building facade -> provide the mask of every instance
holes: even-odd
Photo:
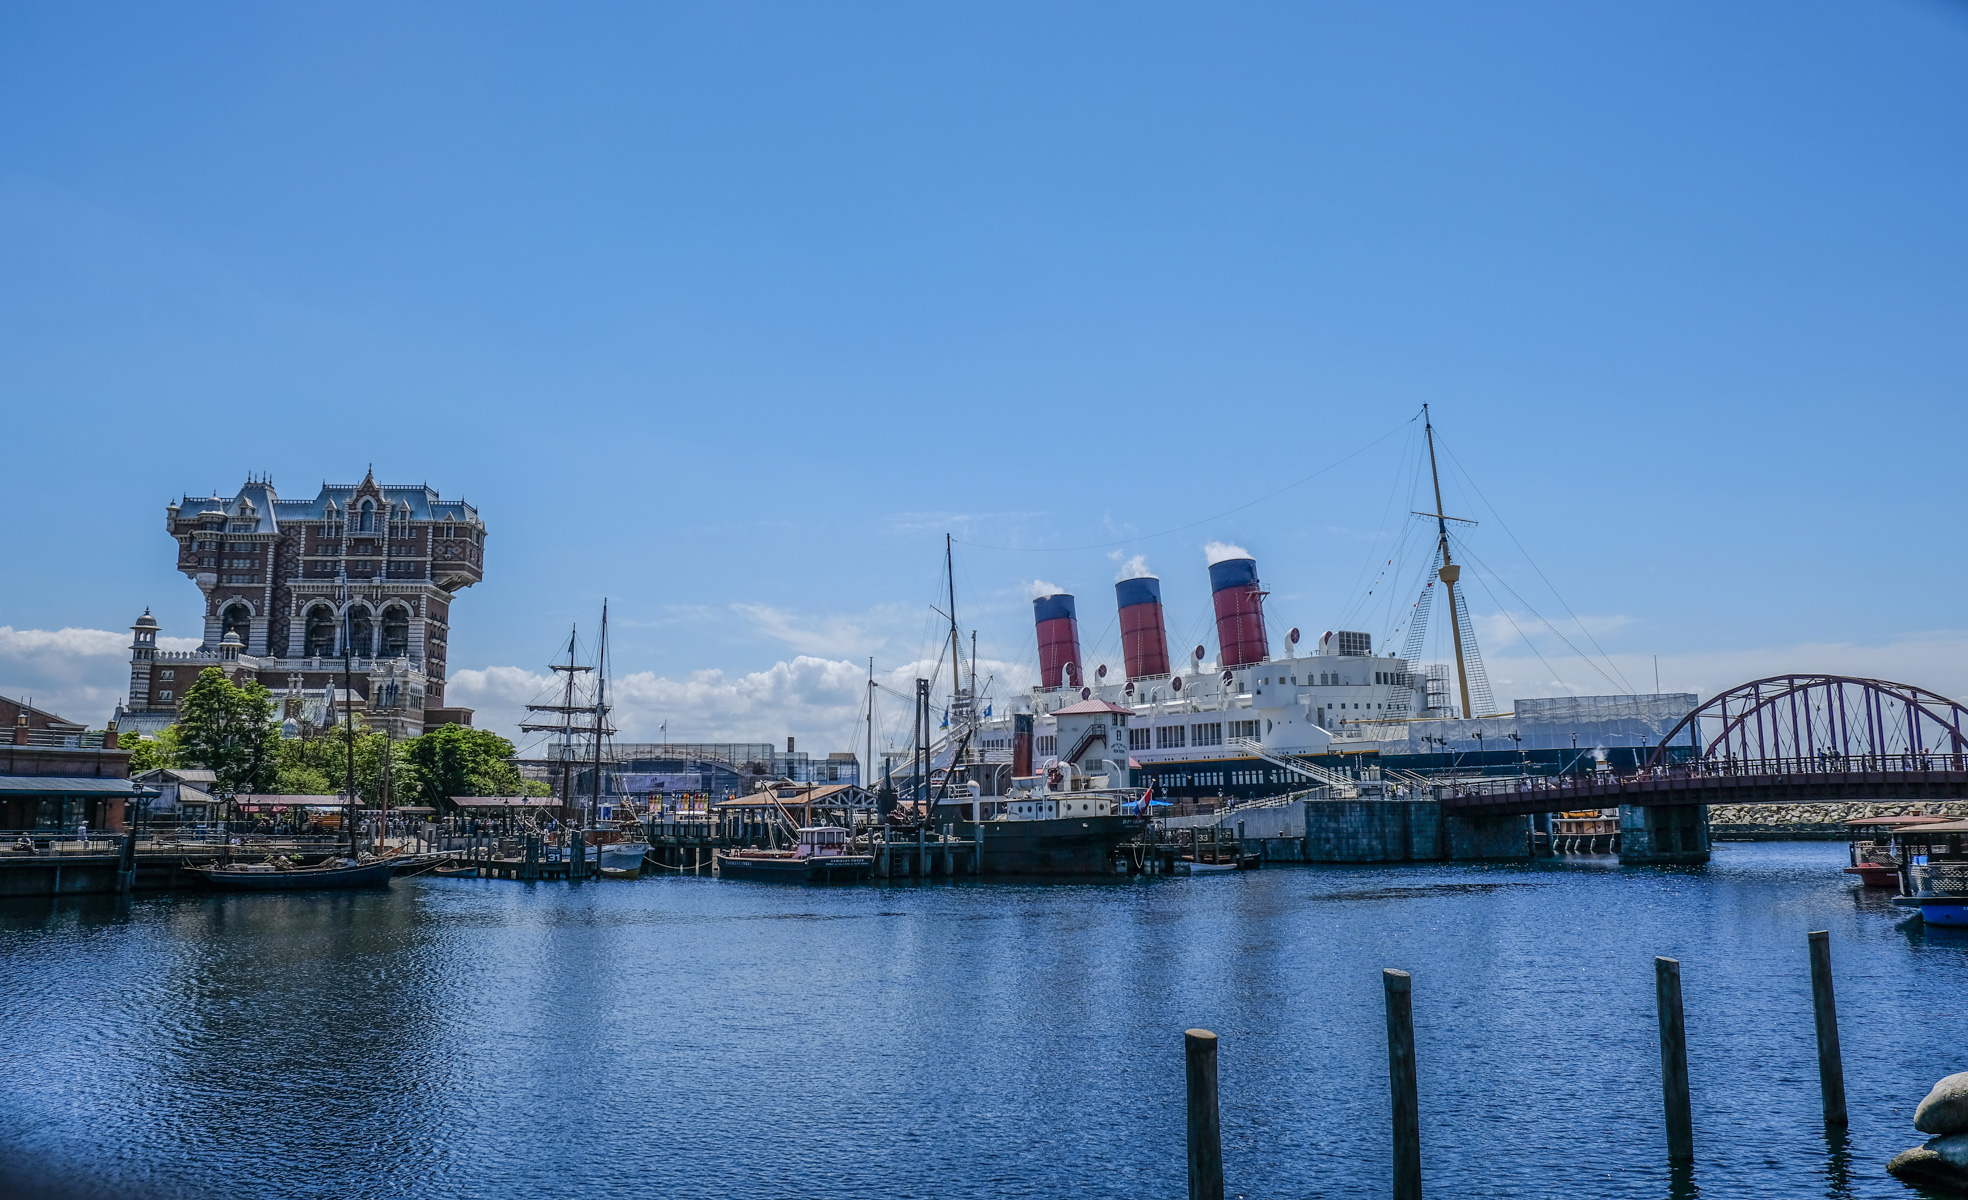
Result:
[[[442,498],[427,485],[379,485],[371,474],[355,485],[324,485],[313,499],[282,500],[268,478],[250,478],[235,496],[187,497],[166,507],[166,530],[177,543],[177,565],[204,595],[201,646],[190,652],[164,651],[156,643],[161,629],[148,610],[132,626],[130,696],[118,715],[122,729],[149,732],[173,722],[184,691],[205,667],[218,667],[236,680],[256,679],[281,699],[284,719],[328,724],[348,705],[371,725],[408,737],[447,723],[470,724],[471,710],[446,705],[445,694],[448,633],[455,594],[482,579],[485,527],[472,505]],[[344,649],[350,678],[344,689]]]

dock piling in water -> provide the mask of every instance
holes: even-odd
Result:
[[[1656,985],[1664,1109],[1669,1159],[1671,1163],[1689,1163],[1694,1159],[1690,1088],[1679,962],[1672,958],[1656,957]]]
[[[1217,1035],[1205,1029],[1190,1029],[1185,1031],[1188,1193],[1190,1200],[1223,1200],[1224,1190],[1218,1098]]]
[[[1410,973],[1392,968],[1383,970],[1393,1135],[1393,1200],[1422,1200],[1417,1080],[1412,1005],[1412,982]]]
[[[1828,931],[1821,930],[1808,933],[1813,1002],[1824,1121],[1829,1126],[1843,1127],[1848,1124],[1844,1083],[1831,966]]]

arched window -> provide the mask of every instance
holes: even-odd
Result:
[[[333,657],[336,651],[335,643],[336,623],[331,609],[325,605],[317,605],[308,611],[305,629],[305,655],[309,657]]]
[[[245,604],[234,603],[222,611],[222,639],[225,634],[237,633],[242,643],[250,642],[250,611]]]
[[[382,656],[388,658],[407,657],[409,641],[409,619],[407,611],[401,607],[393,606],[384,611],[382,623]]]
[[[358,605],[351,609],[349,615],[350,643],[352,653],[357,656],[369,657],[374,654],[374,623],[371,613],[367,608]]]
[[[370,501],[364,500],[360,509],[359,532],[372,532],[374,527],[374,504]]]

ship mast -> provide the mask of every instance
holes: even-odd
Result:
[[[603,784],[602,769],[605,727],[605,660],[607,648],[607,600],[604,599],[597,649],[596,672],[597,678],[594,711],[594,726],[593,783],[590,806],[586,815],[586,826],[593,828],[600,809]]]
[[[1449,620],[1452,631],[1463,716],[1468,719],[1477,716],[1473,709],[1461,631],[1456,583],[1459,579],[1460,567],[1452,561],[1443,506],[1428,405],[1424,404],[1424,422],[1428,445],[1435,502],[1434,516],[1438,524],[1438,540],[1440,559],[1437,576],[1444,583],[1449,607]]]
[[[560,721],[522,722],[519,727],[521,731],[532,732],[559,733],[561,743],[558,758],[561,771],[560,806],[562,822],[568,821],[576,802],[572,794],[573,745],[575,728],[573,718],[575,713],[589,711],[588,707],[575,705],[575,676],[592,668],[576,662],[578,626],[570,630],[567,663],[550,664],[550,669],[565,674],[564,692],[561,704],[529,704],[525,706],[528,711],[560,714]]]

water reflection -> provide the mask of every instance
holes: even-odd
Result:
[[[394,1198],[578,1192],[597,1200],[669,1194],[1181,1196],[1181,1029],[1201,1024],[1221,1034],[1225,1160],[1234,1193],[1383,1196],[1388,1134],[1381,966],[1412,970],[1428,1191],[1457,1197],[1904,1196],[1881,1165],[1910,1143],[1910,1105],[1958,1062],[1953,1022],[1935,998],[1968,996],[1968,935],[1905,926],[1898,911],[1854,899],[1839,846],[1725,848],[1708,871],[1569,871],[1544,865],[1307,869],[1109,886],[943,886],[806,890],[681,878],[585,887],[431,879],[370,895],[99,898],[0,905],[0,1162],[43,1164],[124,1194]],[[1652,977],[1654,953],[1682,959],[1698,1149],[1696,1167],[1670,1170],[1662,1159]],[[1832,929],[1853,1124],[1827,1135],[1820,1119],[1804,932]]]

